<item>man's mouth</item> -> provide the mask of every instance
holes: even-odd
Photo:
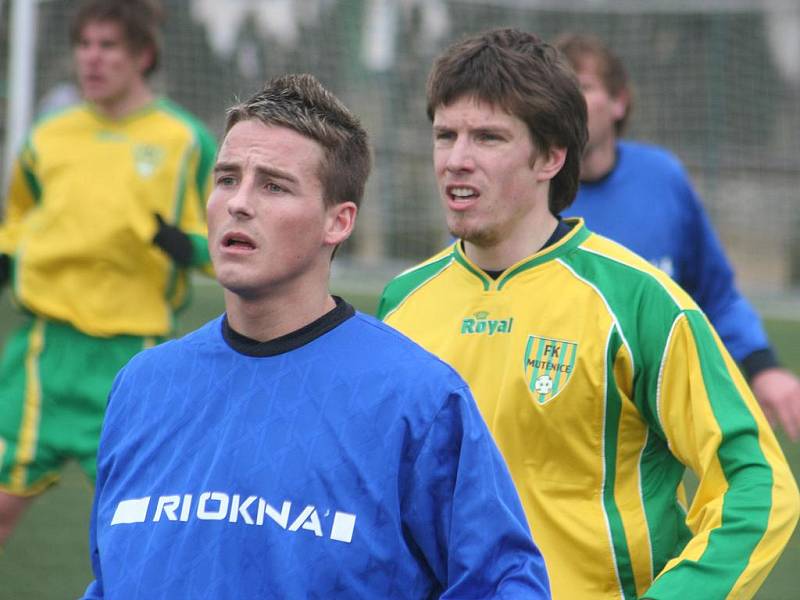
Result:
[[[90,73],[84,75],[82,79],[84,82],[91,83],[99,83],[104,81],[104,77],[100,74],[94,73]]]
[[[222,246],[226,248],[234,248],[248,250],[252,250],[256,247],[254,242],[247,236],[237,233],[232,233],[224,235],[222,242]]]
[[[470,187],[463,187],[459,186],[449,188],[448,192],[451,197],[456,200],[464,200],[473,198],[478,196],[477,191]]]
[[[468,185],[449,185],[444,189],[449,206],[457,208],[461,206],[465,208],[477,199],[480,195],[477,189]]]

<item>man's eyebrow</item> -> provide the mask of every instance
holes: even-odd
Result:
[[[468,128],[471,132],[486,133],[507,133],[511,130],[506,125],[487,123]],[[454,129],[453,126],[445,124],[435,125],[435,123],[432,127],[434,132],[450,131]]]
[[[237,164],[228,162],[218,162],[214,165],[213,170],[215,172],[227,172],[238,171],[239,167]]]
[[[283,180],[292,183],[297,183],[298,179],[289,172],[273,167],[256,166],[256,170],[259,176],[264,177]]]
[[[298,179],[289,172],[273,167],[257,166],[256,170],[259,177],[279,179],[292,183],[297,183]],[[214,173],[225,173],[238,172],[242,169],[239,164],[235,162],[217,162],[213,169]]]
[[[510,132],[510,128],[506,125],[500,124],[487,123],[474,128],[473,131],[480,133],[488,133],[501,134]]]

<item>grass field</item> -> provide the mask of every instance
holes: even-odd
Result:
[[[70,464],[64,472],[60,484],[37,500],[25,516],[0,558],[0,600],[32,599],[37,600],[62,600],[79,597],[91,577],[88,559],[88,521],[91,504],[91,488],[75,465]],[[761,600],[793,600],[799,597],[800,579],[800,534],[796,531],[787,549],[757,597]],[[796,372],[800,372],[800,321],[774,320],[766,322],[769,333],[784,362]],[[192,306],[183,316],[179,329],[183,332],[190,330],[222,311],[222,296],[216,288],[207,285],[199,288]],[[0,339],[4,339],[6,333],[19,319],[11,307],[6,293],[0,299]],[[796,477],[800,478],[800,444],[793,444],[781,437],[782,444]],[[376,298],[369,294],[354,295],[336,290],[365,312],[374,312]]]

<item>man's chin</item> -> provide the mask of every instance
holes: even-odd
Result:
[[[238,296],[246,297],[252,294],[253,283],[239,273],[226,271],[224,268],[217,270],[216,275],[217,282],[227,291]]]
[[[474,228],[469,226],[470,225],[463,220],[449,217],[447,220],[448,231],[453,238],[465,239],[472,237]]]
[[[484,230],[462,226],[454,226],[450,225],[448,228],[450,235],[454,238],[462,240],[475,246],[482,247],[492,246],[495,242],[495,237],[491,232]]]

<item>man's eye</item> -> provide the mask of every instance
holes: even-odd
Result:
[[[219,176],[216,180],[217,185],[224,186],[229,186],[235,184],[235,180],[232,176],[226,175],[222,175],[224,176]]]
[[[437,140],[450,140],[454,139],[455,135],[452,131],[436,131],[433,137]]]
[[[284,191],[285,191],[284,188],[277,184],[271,182],[265,185],[268,192],[275,193],[280,193]]]
[[[500,136],[496,134],[487,132],[483,132],[476,135],[477,140],[482,141],[495,141],[502,140]]]

